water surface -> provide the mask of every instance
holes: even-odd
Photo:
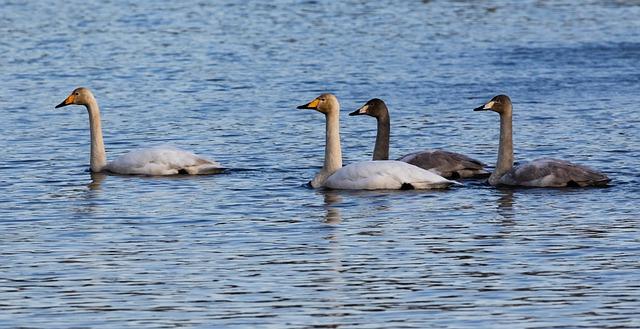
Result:
[[[640,156],[638,82],[640,78],[640,4],[636,1],[373,1],[278,1],[258,3],[180,1],[169,3],[121,1],[0,1],[0,112],[0,259],[0,327],[99,328],[148,327],[399,328],[460,327],[525,328],[578,327],[640,327],[640,255],[637,160]],[[599,168],[613,178],[612,187],[601,189],[497,189],[473,181],[447,191],[357,192],[313,190],[303,186],[323,164],[324,120],[321,114],[294,110],[326,90],[342,99],[342,143],[345,164],[371,157],[376,128],[372,118],[345,116],[372,97],[385,99],[392,115],[392,158],[423,148],[437,147],[462,152],[493,165],[497,153],[498,119],[496,114],[471,111],[498,93],[509,93],[514,103],[515,148],[517,161],[553,156]],[[107,153],[112,158],[136,147],[170,143],[213,158],[233,169],[229,174],[204,177],[152,178],[89,174],[89,135],[86,111],[80,107],[53,108],[77,86],[91,87],[101,105]]]

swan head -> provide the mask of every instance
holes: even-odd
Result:
[[[378,118],[388,115],[388,108],[383,100],[377,98],[373,98],[366,102],[363,106],[356,110],[350,113],[349,116],[363,115],[367,115]]]
[[[498,95],[493,97],[490,101],[483,105],[474,109],[474,111],[493,111],[502,114],[511,113],[512,109],[512,104],[510,98],[506,95]]]
[[[88,105],[92,101],[96,101],[93,95],[89,89],[83,87],[79,87],[72,91],[70,95],[63,101],[59,104],[54,107],[58,108],[70,105]]]
[[[324,93],[319,96],[307,104],[301,105],[296,108],[301,109],[311,109],[326,114],[338,113],[340,109],[340,105],[336,96],[332,94],[328,93]]]

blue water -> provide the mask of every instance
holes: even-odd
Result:
[[[567,328],[640,328],[640,222],[639,201],[640,115],[640,1],[536,1],[272,1],[266,2],[0,1],[0,328],[248,327],[297,328]],[[341,129],[344,163],[370,158],[375,137],[374,119],[345,116],[372,97],[385,99],[392,115],[392,158],[423,148],[444,148],[464,153],[491,164],[496,160],[499,123],[496,114],[471,111],[500,92],[510,95],[514,103],[516,160],[553,156],[599,168],[614,179],[608,189],[495,189],[475,180],[447,191],[354,192],[313,190],[303,186],[323,164],[324,119],[321,114],[294,110],[324,91],[335,93],[342,102]],[[234,170],[218,176],[162,178],[89,174],[89,124],[83,107],[53,108],[77,86],[91,87],[101,106],[106,148],[111,159],[133,148],[169,143],[215,159]]]

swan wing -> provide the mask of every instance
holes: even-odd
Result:
[[[327,178],[324,186],[335,189],[361,189],[365,190],[382,189],[420,189],[443,188],[456,183],[456,182],[448,180],[434,173],[404,162],[398,161],[364,161],[350,164],[337,171]]]
[[[116,173],[121,174],[156,175],[193,174],[208,174],[221,172],[223,168],[219,163],[196,155],[190,152],[170,146],[157,146],[157,147],[138,149],[131,151],[117,158],[113,161],[107,164],[106,170]]]
[[[463,154],[442,150],[424,150],[405,155],[397,160],[406,162],[427,170],[433,171],[445,177],[470,177],[478,175],[485,175],[489,173],[483,169],[485,164],[477,160]]]
[[[610,180],[605,174],[583,165],[576,164],[563,160],[548,158],[542,158],[516,166],[512,170],[508,172],[500,179],[501,183],[509,185],[517,185],[535,187],[554,187],[577,186],[591,186],[606,185]]]

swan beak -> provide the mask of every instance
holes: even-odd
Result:
[[[475,108],[474,111],[483,111],[492,110],[495,103],[494,101],[491,101],[482,106]]]
[[[58,108],[73,104],[75,100],[75,95],[73,94],[71,94],[63,101],[59,104],[54,107],[57,108]]]
[[[306,104],[298,106],[297,109],[317,109],[319,102],[319,100],[318,99],[314,99],[314,100]]]
[[[365,105],[354,111],[350,113],[349,112],[349,116],[363,115],[368,114],[367,110],[368,110],[369,105],[366,105],[365,103]]]

